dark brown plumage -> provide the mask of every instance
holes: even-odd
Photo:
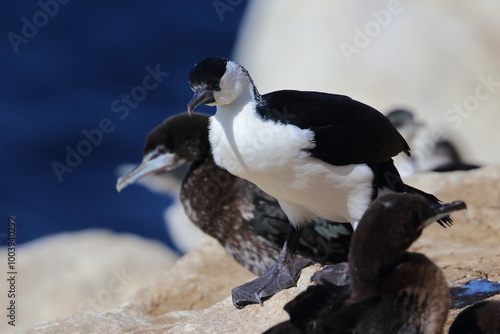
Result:
[[[494,301],[486,301],[480,302],[469,307],[460,312],[450,327],[449,334],[500,334],[500,300]]]
[[[353,236],[349,257],[349,273],[351,284],[350,288],[328,284],[312,286],[286,307],[291,319],[287,324],[281,324],[265,333],[285,333],[280,330],[292,326],[304,333],[371,333],[375,334],[406,333],[442,333],[450,303],[448,284],[441,270],[423,254],[407,252],[412,243],[421,235],[423,229],[435,220],[456,210],[465,209],[465,204],[459,201],[432,206],[420,195],[400,194],[389,194],[380,197],[373,202],[363,216],[358,227]]]

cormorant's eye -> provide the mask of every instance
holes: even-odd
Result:
[[[218,80],[212,80],[210,83],[210,85],[214,88],[219,88],[219,85],[220,81]]]

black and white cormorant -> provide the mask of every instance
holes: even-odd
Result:
[[[310,221],[318,217],[340,222],[350,222],[355,227],[371,201],[383,192],[389,191],[418,193],[424,195],[429,202],[437,205],[438,201],[435,197],[403,184],[391,158],[401,152],[408,154],[410,149],[403,138],[385,116],[371,107],[345,96],[323,93],[286,90],[260,95],[249,74],[243,67],[235,62],[224,58],[210,57],[201,61],[192,68],[189,75],[189,83],[195,94],[188,104],[189,114],[200,104],[218,107],[215,115],[210,117],[209,137],[215,162],[233,174],[250,181],[278,200],[291,223],[289,233],[279,260],[272,268],[259,278],[233,290],[233,300],[237,306],[258,302],[285,287],[283,277],[288,276],[289,285],[293,285],[298,274],[291,256],[301,231]],[[450,217],[444,217],[439,223],[446,224],[451,222]]]
[[[276,200],[251,183],[229,173],[215,164],[212,157],[208,136],[208,115],[194,113],[190,118],[186,112],[168,118],[147,136],[142,163],[128,174],[120,178],[117,183],[118,191],[147,175],[173,169],[182,165],[191,164],[181,184],[180,199],[186,213],[193,223],[206,233],[215,238],[236,261],[259,276],[276,262],[287,233],[289,221]],[[346,261],[352,229],[346,228],[344,224],[337,224],[317,218],[316,223],[305,229],[297,249],[301,265],[312,263],[309,259],[326,264]]]
[[[326,282],[322,285],[312,285],[284,307],[290,315],[290,320],[270,328],[266,333],[306,333],[310,334],[335,333],[364,333],[379,334],[402,333],[438,334],[443,332],[450,305],[450,292],[447,281],[442,271],[429,259],[423,254],[407,252],[408,248],[418,239],[424,228],[454,211],[465,209],[465,203],[461,201],[435,205],[431,205],[420,195],[395,193],[384,195],[373,201],[363,216],[353,235],[351,248],[349,254],[349,267],[350,285],[347,289],[343,286],[332,285]]]

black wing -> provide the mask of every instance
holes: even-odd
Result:
[[[409,147],[405,140],[387,118],[377,110],[369,106],[345,96],[324,93],[284,90],[263,95],[264,103],[256,109],[263,118],[271,119],[314,131],[316,145],[313,149],[309,150],[313,156],[334,165],[344,165],[362,163],[373,163],[386,161],[403,151],[409,156]]]

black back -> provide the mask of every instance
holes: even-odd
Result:
[[[311,129],[315,134],[316,146],[310,151],[313,156],[334,165],[343,165],[363,163],[373,163],[386,161],[401,152],[405,152],[409,156],[409,145],[385,116],[373,108],[346,96],[316,92],[284,90],[263,95],[264,103],[258,106],[257,110],[261,117],[297,126],[303,129]]]

